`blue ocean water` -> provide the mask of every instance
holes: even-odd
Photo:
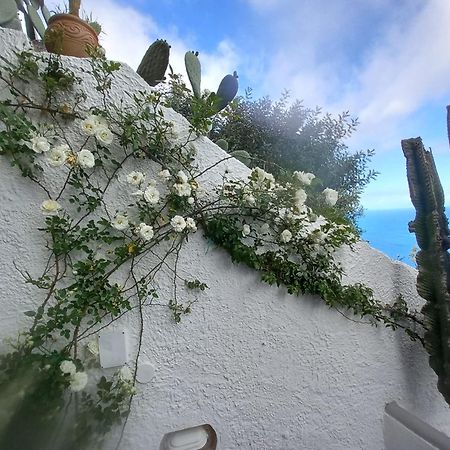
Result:
[[[371,246],[381,251],[389,256],[393,259],[400,260],[407,264],[415,267],[410,255],[413,248],[416,244],[415,235],[408,232],[408,222],[414,219],[416,210],[412,209],[374,210],[365,210],[364,216],[358,220],[359,227],[363,230],[362,238],[370,243]]]

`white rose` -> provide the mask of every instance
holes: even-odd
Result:
[[[327,188],[323,190],[323,193],[325,197],[325,201],[329,206],[333,206],[337,203],[338,197],[338,193],[337,191],[330,188]]]
[[[181,216],[177,215],[173,217],[170,222],[172,227],[173,227],[176,232],[181,232],[185,229],[187,224],[186,223],[185,219]]]
[[[94,167],[95,163],[95,158],[93,154],[88,150],[86,149],[82,149],[77,155],[77,162],[80,167],[84,169],[86,169]]]
[[[49,215],[53,215],[57,213],[61,208],[61,206],[57,201],[50,199],[43,201],[41,205],[41,210],[44,214]]]
[[[189,205],[193,205],[195,201],[193,197],[189,197],[187,200],[187,201]]]
[[[141,172],[137,171],[133,171],[129,173],[126,178],[127,183],[132,184],[130,185],[138,186],[143,182],[145,178],[145,174]]]
[[[47,139],[43,136],[42,136],[37,135],[32,137],[29,144],[27,144],[34,152],[40,154],[40,153],[44,153],[50,150],[50,144]]]
[[[133,376],[131,371],[127,366],[123,366],[118,372],[118,378],[123,382],[130,382],[133,380]]]
[[[177,183],[173,185],[173,187],[177,195],[181,197],[189,197],[191,194],[191,186],[187,183]]]
[[[70,385],[70,389],[74,392],[78,392],[82,390],[86,387],[88,379],[88,375],[84,372],[77,372],[72,375],[71,374]]]
[[[122,231],[128,228],[129,224],[128,220],[126,216],[121,214],[117,214],[111,223],[112,227],[120,231]]]
[[[65,360],[61,362],[60,366],[59,366],[62,373],[72,375],[76,373],[76,367],[74,363],[71,361],[69,360]]]
[[[305,202],[307,198],[307,194],[306,193],[303,189],[300,189],[296,191],[294,197],[296,204],[295,206],[298,208],[302,206]]]
[[[95,135],[96,137],[102,144],[107,145],[111,144],[113,140],[113,135],[111,131],[106,127],[102,127],[97,129]]]
[[[181,182],[182,183],[186,183],[188,182],[188,178],[186,174],[181,170],[177,173],[177,177]]]
[[[171,175],[169,170],[166,169],[159,171],[158,176],[163,180],[167,180],[171,178]]]
[[[160,194],[158,190],[154,187],[152,186],[148,186],[144,192],[143,194],[144,198],[149,204],[154,205],[158,203],[159,202]]]
[[[248,224],[244,224],[243,226],[242,235],[245,237],[249,235],[251,231],[250,226]]]
[[[138,227],[138,232],[140,236],[140,237],[146,241],[148,241],[152,239],[154,235],[153,227],[144,223],[140,223]]]
[[[244,203],[245,203],[250,206],[254,206],[256,204],[256,200],[254,196],[250,194],[244,194],[243,199]]]
[[[280,238],[282,242],[287,243],[292,239],[292,233],[287,229],[286,229],[281,233]]]
[[[312,180],[315,178],[315,175],[311,173],[306,173],[302,171],[294,171],[294,175],[302,184],[306,185],[310,185]]]
[[[92,115],[82,121],[80,125],[80,127],[82,131],[85,135],[91,136],[95,135],[96,132],[98,127],[98,124],[95,118],[95,117],[97,117]]]
[[[193,232],[197,231],[197,227],[195,222],[193,218],[188,217],[186,220],[186,224],[187,228]]]
[[[70,149],[68,145],[64,144],[52,148],[47,154],[48,158],[48,164],[53,167],[57,167],[62,166],[65,162],[67,158],[67,156],[70,151]]]

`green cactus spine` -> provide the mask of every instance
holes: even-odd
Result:
[[[407,164],[407,175],[411,199],[416,211],[415,220],[409,224],[410,231],[415,233],[418,245],[420,249],[416,256],[419,273],[417,279],[417,292],[427,301],[422,309],[426,325],[426,331],[424,336],[425,346],[429,354],[429,364],[438,376],[438,388],[449,405],[450,402],[450,257],[447,251],[450,247],[448,221],[444,212],[444,193],[436,169],[431,151],[426,151],[420,138],[402,140],[402,148]]]
[[[224,77],[221,82],[217,91],[216,95],[218,98],[217,110],[218,112],[225,108],[234,98],[236,96],[238,89],[238,76],[236,71],[234,71],[233,75],[229,74]]]
[[[170,46],[165,40],[159,39],[150,45],[150,46],[144,56],[136,72],[151,86],[155,86],[160,83],[163,79],[169,63]]]
[[[185,57],[185,65],[188,77],[192,87],[195,98],[201,98],[201,66],[200,62],[198,58],[198,52],[186,52]]]

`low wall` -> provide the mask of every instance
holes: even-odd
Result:
[[[175,430],[207,423],[213,426],[218,435],[220,449],[311,449],[383,449],[383,416],[386,403],[395,401],[441,431],[450,433],[450,415],[448,407],[436,389],[436,376],[428,366],[426,354],[419,343],[411,342],[404,334],[350,320],[333,309],[327,308],[320,299],[308,296],[292,297],[282,288],[271,287],[260,282],[258,273],[243,266],[233,265],[227,253],[205,241],[199,229],[182,251],[179,265],[181,274],[199,278],[209,286],[180,324],[175,324],[165,308],[146,308],[141,363],[150,363],[154,369],[153,381],[138,386],[122,447],[131,450],[157,449],[164,434]],[[27,326],[29,319],[22,314],[39,303],[35,290],[25,283],[13,263],[35,274],[39,273],[46,256],[42,247],[43,237],[37,230],[44,221],[38,207],[43,199],[30,183],[1,161],[0,220],[0,260],[2,264],[0,306],[0,337],[5,338]],[[346,270],[346,282],[363,282],[373,288],[378,299],[388,302],[401,292],[411,305],[418,307],[422,304],[415,291],[416,271],[402,263],[394,261],[360,241],[353,250],[341,249],[339,256]],[[150,89],[129,67],[124,66],[113,81],[114,99],[124,98],[124,85],[127,91]],[[13,59],[12,51],[28,45],[22,33],[0,29],[0,54]],[[210,165],[225,154],[205,137],[196,142],[199,167]],[[80,71],[87,62],[67,57],[67,64],[84,79],[90,96],[86,106],[98,101],[90,79]],[[132,353],[137,341],[135,318],[131,316],[115,327],[128,329]],[[168,110],[165,115],[174,122],[178,133],[187,133],[186,119]],[[245,176],[249,170],[237,161],[227,161],[227,168],[237,176]],[[203,184],[215,185],[220,179],[225,165],[221,163]],[[160,291],[164,294],[171,282],[168,275],[160,280]],[[124,195],[119,189],[115,194],[119,201]],[[8,92],[0,86],[0,98]],[[142,170],[153,171],[149,164]]]

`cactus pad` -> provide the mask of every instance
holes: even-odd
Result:
[[[238,76],[235,70],[234,75],[229,74],[224,77],[221,82],[217,91],[217,97],[219,97],[219,101],[217,107],[217,111],[220,111],[226,107],[234,98],[237,93],[238,89]]]
[[[185,57],[185,65],[186,69],[194,94],[195,98],[201,98],[201,66],[200,62],[198,58],[198,52],[186,52]]]
[[[168,67],[169,61],[170,46],[165,40],[159,39],[152,44],[150,46],[144,56],[136,72],[151,86],[155,86],[164,79],[164,75]]]
[[[2,0],[0,3],[0,25],[3,26],[7,25],[8,23],[12,23],[15,18],[17,18],[18,9],[15,0]]]

